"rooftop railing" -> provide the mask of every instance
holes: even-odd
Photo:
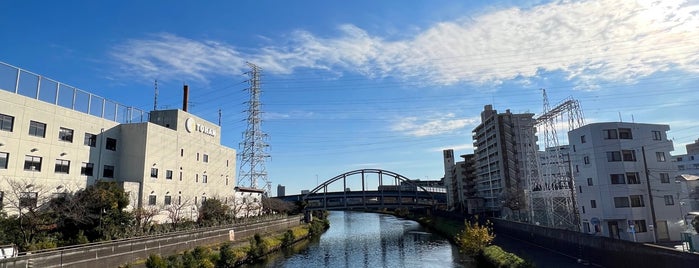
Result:
[[[148,113],[137,108],[126,106],[105,98],[74,87],[11,65],[0,61],[0,89],[63,107],[120,123],[131,123],[146,122],[148,119]]]

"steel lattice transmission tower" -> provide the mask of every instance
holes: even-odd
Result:
[[[584,126],[584,120],[579,101],[569,97],[554,108],[550,108],[549,101],[545,89],[543,89],[543,114],[536,119],[536,126],[543,132],[544,150],[542,157],[535,157],[536,161],[545,161],[536,164],[539,169],[537,176],[532,176],[529,186],[531,193],[531,205],[533,220],[547,226],[566,229],[578,229],[578,214],[575,202],[575,190],[573,174],[570,165],[569,153],[565,152],[559,140],[558,128],[567,127],[567,131]]]
[[[267,143],[268,135],[263,132],[261,128],[262,119],[261,118],[261,107],[260,96],[261,92],[260,83],[261,68],[254,64],[247,62],[251,70],[247,73],[249,76],[249,87],[247,90],[251,98],[247,102],[248,106],[247,113],[247,128],[244,134],[244,140],[240,144],[242,151],[238,154],[240,166],[239,171],[239,177],[237,183],[238,186],[247,187],[258,189],[258,183],[263,183],[262,188],[268,196],[271,192],[271,183],[268,178],[265,163],[270,156],[267,152],[269,146]]]

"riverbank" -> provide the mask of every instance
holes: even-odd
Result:
[[[236,267],[246,263],[253,263],[262,259],[267,255],[271,253],[282,249],[291,247],[299,242],[322,234],[329,226],[327,219],[320,218],[316,217],[311,223],[298,226],[280,232],[262,233],[255,233],[253,237],[247,241],[228,242],[220,244],[205,246],[198,246],[191,250],[187,250],[177,254],[164,257],[157,254],[153,254],[143,263],[134,264],[137,266],[144,266],[149,268],[182,267]]]
[[[391,212],[387,211],[380,211],[380,213],[385,213],[404,218],[413,220],[449,239],[451,243],[458,245],[457,237],[466,227],[465,222],[449,218],[441,217],[437,215],[425,214],[415,214],[402,211]],[[496,245],[488,245],[474,257],[478,260],[479,267],[535,267],[532,263],[512,253],[506,251]],[[492,230],[492,226],[485,223],[484,227]]]

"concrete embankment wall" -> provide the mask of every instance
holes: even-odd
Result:
[[[528,224],[497,219],[491,219],[494,224],[495,233],[509,236],[569,255],[573,257],[589,261],[590,263],[605,267],[699,267],[699,254],[680,251],[643,243],[637,243],[580,233],[572,231],[549,228]]]
[[[43,252],[39,252],[8,259],[0,259],[0,268],[21,267],[83,267],[87,268],[98,267],[115,267],[146,258],[152,254],[159,254],[165,256],[192,249],[197,246],[213,245],[229,241],[239,241],[248,239],[256,233],[260,234],[279,231],[300,225],[302,218],[294,216],[287,218],[223,227],[216,227],[176,232],[158,236],[143,237],[92,244]]]

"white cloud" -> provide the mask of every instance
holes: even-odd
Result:
[[[203,80],[210,74],[239,73],[245,69],[244,58],[263,67],[267,72],[288,74],[301,67],[329,70],[343,69],[360,73],[370,77],[392,76],[441,84],[470,83],[498,83],[517,78],[526,79],[547,71],[558,71],[577,81],[582,89],[594,89],[597,80],[631,82],[654,73],[673,69],[689,72],[699,72],[699,8],[678,0],[656,1],[632,1],[601,0],[597,1],[562,1],[522,9],[514,8],[494,11],[456,21],[447,21],[431,26],[411,37],[395,41],[388,41],[353,25],[339,26],[339,36],[325,38],[306,31],[292,33],[293,39],[283,45],[271,45],[244,55],[229,45],[212,41],[197,41],[167,34],[156,35],[154,39],[132,40],[116,47],[113,54],[125,67],[125,71],[142,76],[188,77]]]
[[[451,113],[436,117],[405,117],[398,120],[390,127],[394,131],[413,136],[420,137],[438,135],[461,129],[467,126],[477,124],[479,118],[456,118],[455,114]]]

